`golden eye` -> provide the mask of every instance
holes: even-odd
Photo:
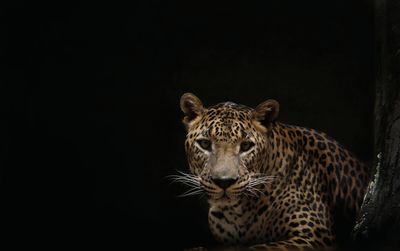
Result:
[[[211,141],[206,139],[199,139],[201,140],[197,140],[197,142],[200,146],[202,148],[207,151],[211,151]]]
[[[254,145],[254,143],[250,141],[245,141],[241,143],[240,146],[240,152],[245,152],[251,149]]]

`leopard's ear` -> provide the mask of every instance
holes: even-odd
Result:
[[[270,125],[270,123],[274,121],[278,115],[279,111],[279,104],[276,100],[270,99],[263,102],[256,107],[252,112],[252,118],[258,121],[263,125],[266,126]]]
[[[180,107],[183,112],[185,115],[184,120],[183,118],[183,123],[187,126],[194,120],[202,115],[204,111],[204,108],[202,103],[200,99],[193,94],[191,93],[187,93],[183,94],[180,100]]]

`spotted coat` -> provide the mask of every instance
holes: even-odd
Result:
[[[273,100],[267,100],[254,109],[230,102],[223,103],[205,108],[197,97],[187,92],[181,99],[181,108],[185,115],[183,122],[188,130],[185,145],[189,166],[193,177],[208,197],[209,207],[208,222],[212,233],[216,239],[224,243],[244,245],[257,250],[276,250],[325,248],[334,247],[335,243],[332,215],[333,210],[341,209],[347,212],[358,213],[368,179],[367,168],[349,151],[324,133],[311,129],[285,124],[275,121],[279,110],[279,103]]]

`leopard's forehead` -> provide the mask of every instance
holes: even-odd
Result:
[[[249,136],[249,130],[252,130],[252,120],[251,115],[252,109],[246,106],[238,104],[231,102],[225,102],[209,107],[205,113],[200,123],[203,129],[204,136],[213,138],[214,140],[222,142],[229,142],[234,143],[240,140]]]

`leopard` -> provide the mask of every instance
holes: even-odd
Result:
[[[184,144],[189,170],[180,174],[177,179],[191,186],[189,194],[204,194],[207,200],[208,224],[213,237],[222,245],[244,247],[244,250],[333,250],[337,248],[334,217],[335,211],[340,211],[347,215],[352,215],[350,221],[355,221],[355,217],[359,212],[370,176],[367,165],[337,141],[326,134],[317,130],[294,125],[285,124],[277,120],[280,107],[278,101],[271,99],[262,102],[254,108],[232,102],[224,102],[205,107],[200,99],[192,93],[184,93],[180,100],[180,107],[183,113],[183,123],[186,130],[186,137]]]

